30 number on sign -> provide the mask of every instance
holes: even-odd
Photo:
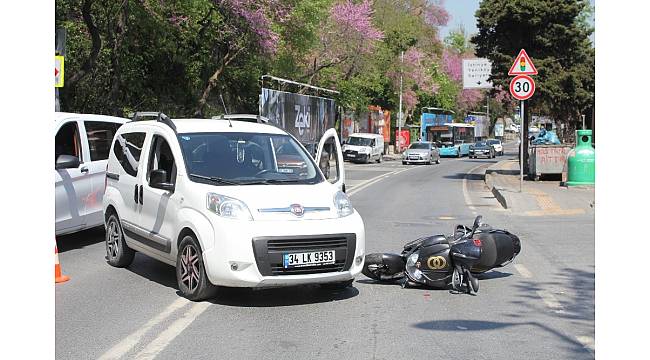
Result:
[[[524,75],[519,75],[512,79],[510,83],[510,92],[513,97],[519,100],[525,100],[530,98],[534,94],[535,90],[535,85],[534,81],[530,76]]]

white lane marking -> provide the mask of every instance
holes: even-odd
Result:
[[[141,351],[135,355],[134,359],[139,360],[149,360],[153,359],[177,336],[186,328],[202,313],[211,305],[209,302],[195,303],[182,317],[175,321],[165,330]]]
[[[347,194],[351,196],[362,190],[367,187],[384,179],[391,175],[396,175],[402,172],[407,171],[418,168],[419,167],[409,167],[411,168],[402,169],[398,170],[385,174],[380,175],[364,181],[358,184],[351,190]]]
[[[190,301],[185,298],[179,298],[156,316],[150,320],[143,326],[139,329],[111,348],[99,358],[100,360],[119,359],[133,348],[149,330],[169,317],[172,313],[188,304]]]
[[[532,278],[532,273],[522,264],[514,264],[515,269],[519,272],[522,277],[527,278]]]
[[[593,352],[595,349],[595,342],[593,337],[587,336],[577,336],[576,339],[587,349],[593,354]]]
[[[469,170],[470,171],[464,175],[463,180],[463,194],[466,204],[470,210],[472,210],[473,215],[476,215],[476,209],[475,207],[471,205],[471,201],[468,190],[467,189],[467,178],[471,173],[472,175],[473,171],[485,165],[486,164],[481,164]]]
[[[547,291],[541,290],[536,292],[538,296],[542,299],[547,306],[548,307],[556,311],[556,312],[560,312],[564,309],[560,303],[556,297],[551,293]]]

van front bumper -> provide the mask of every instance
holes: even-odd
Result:
[[[235,287],[270,287],[337,282],[351,280],[361,272],[365,254],[365,231],[362,219],[356,212],[344,218],[317,220],[254,221],[239,221],[220,219],[219,224],[215,224],[215,246],[203,252],[203,260],[208,278],[215,285]],[[335,252],[335,263],[310,267],[292,268],[283,266],[283,255],[290,253],[301,253],[331,250]]]

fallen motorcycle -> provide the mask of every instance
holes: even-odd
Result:
[[[375,253],[366,255],[362,273],[369,278],[383,282],[400,282],[403,287],[411,286],[424,285],[436,288],[446,288],[450,286],[456,291],[470,293],[478,293],[479,285],[476,275],[508,264],[518,255],[521,249],[521,243],[519,238],[505,230],[495,229],[486,224],[481,224],[482,216],[478,215],[471,229],[463,225],[457,225],[452,236],[436,235],[420,238],[410,242],[405,245],[401,254],[385,253]]]

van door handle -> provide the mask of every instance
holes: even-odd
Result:
[[[88,173],[89,170],[87,166],[84,166],[80,168],[80,171],[83,173]]]
[[[140,204],[143,205],[143,185],[140,185],[139,200]]]
[[[134,201],[137,205],[138,203],[139,198],[138,193],[138,186],[136,183],[134,193]]]

